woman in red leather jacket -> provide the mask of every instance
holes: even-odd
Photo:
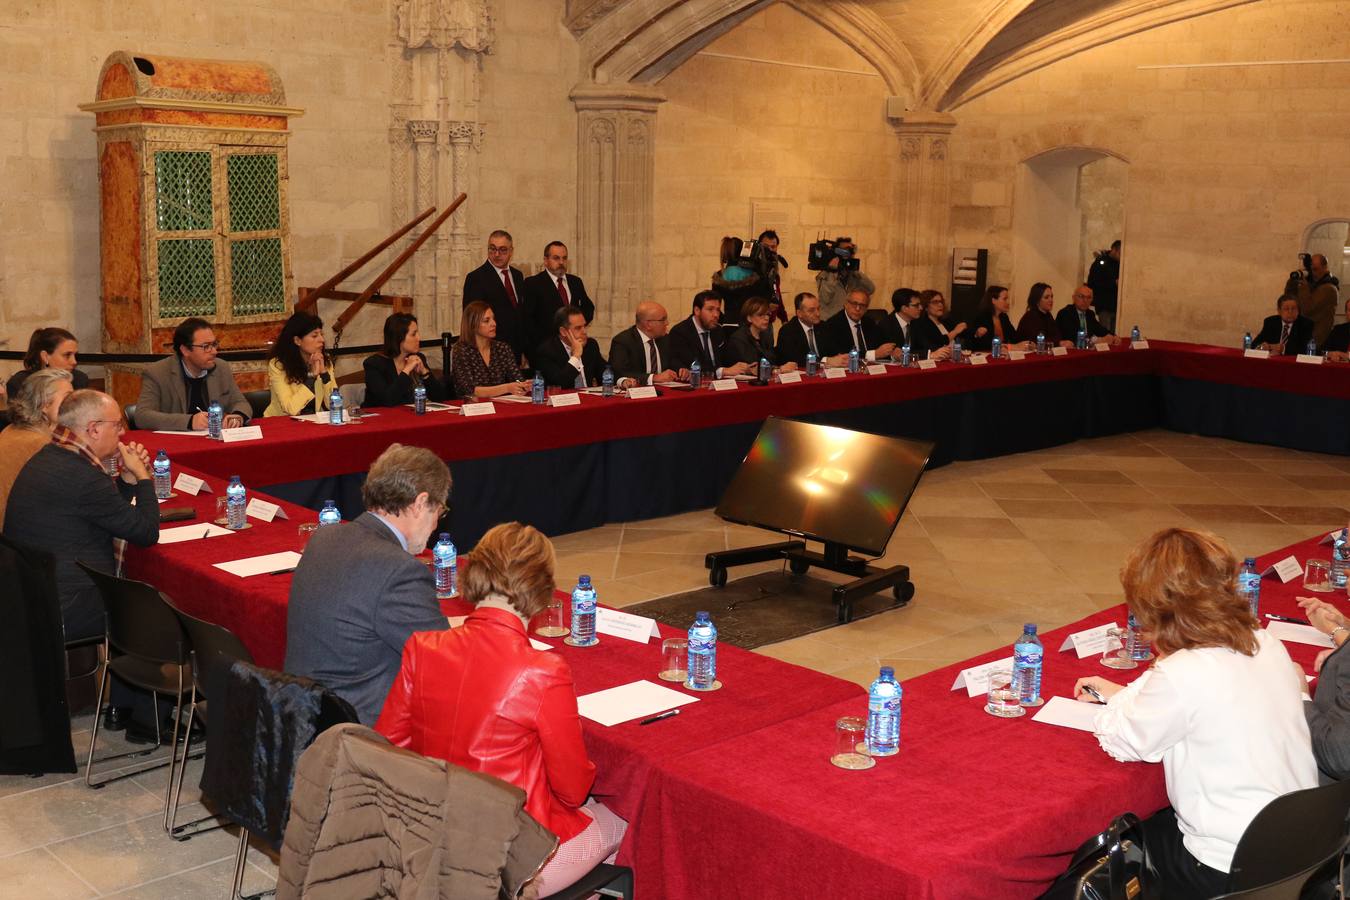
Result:
[[[476,546],[461,579],[464,596],[477,607],[461,626],[448,631],[414,633],[405,646],[402,664],[375,727],[395,745],[504,780],[526,791],[526,811],[560,838],[560,847],[536,878],[540,897],[566,888],[616,851],[627,825],[603,805],[586,799],[596,772],[584,746],[570,666],[558,653],[532,649],[525,624],[549,603],[554,587],[554,552],[550,541],[534,528],[514,522],[493,527]]]

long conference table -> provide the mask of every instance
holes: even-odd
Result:
[[[1021,719],[1000,720],[983,713],[983,700],[950,689],[961,669],[1008,656],[1005,648],[905,682],[901,753],[864,772],[842,771],[828,762],[837,717],[866,714],[865,694],[859,685],[724,644],[719,650],[719,677],[726,686],[650,727],[630,722],[607,728],[583,719],[585,740],[599,771],[593,793],[631,823],[619,859],[635,868],[642,897],[831,896],[906,898],[1034,897],[1065,867],[1069,853],[1124,809],[1147,816],[1167,803],[1160,765],[1114,763],[1087,733]],[[607,443],[648,442],[628,454],[639,459],[676,451],[660,442],[691,433],[705,441],[720,428],[755,430],[767,414],[831,420],[867,418],[890,431],[952,426],[896,413],[939,401],[963,417],[1015,405],[1017,391],[1045,391],[1087,405],[1070,418],[1100,434],[1172,422],[1205,392],[1202,412],[1227,433],[1248,425],[1268,393],[1281,409],[1314,403],[1321,428],[1316,441],[1348,426],[1327,417],[1350,399],[1350,369],[1243,358],[1236,352],[1154,342],[1149,349],[1078,353],[1067,357],[889,373],[722,392],[678,393],[646,401],[586,397],[579,406],[547,409],[502,404],[497,415],[474,420],[446,413],[417,417],[397,408],[357,426],[334,427],[285,419],[263,421],[264,440],[226,445],[186,436],[133,434],[153,449],[168,448],[178,470],[202,476],[210,490],[171,503],[194,506],[198,523],[210,520],[230,473],[256,485],[357,473],[393,440],[429,446],[454,463],[456,504],[463,502],[465,462],[515,464],[525,455],[585,448],[601,471],[617,463],[604,454]],[[304,547],[297,525],[317,520],[313,509],[273,497],[286,516],[222,537],[130,550],[126,572],[157,586],[188,612],[234,630],[262,666],[282,666],[290,574],[234,577],[214,563]],[[546,641],[569,660],[580,695],[656,676],[661,646],[605,637],[597,647],[581,649]],[[1132,678],[1057,649],[1068,634],[1125,617],[1121,605],[1046,633],[1045,696],[1066,695],[1080,675]],[[1294,615],[1297,587],[1266,580],[1263,610]],[[1300,560],[1329,555],[1314,539],[1261,557],[1262,567],[1292,553]],[[559,482],[610,475],[564,467],[550,473]],[[1317,648],[1288,643],[1292,656],[1309,669]],[[1119,399],[1127,408],[1095,408],[1093,400]],[[445,602],[447,616],[465,612],[458,601]],[[1234,406],[1225,420],[1212,408],[1221,402]],[[640,484],[656,489],[666,470]],[[1297,430],[1272,444],[1302,441]],[[1038,429],[1027,440],[1059,439]],[[958,433],[950,459],[963,454]],[[661,624],[662,638],[678,633]]]

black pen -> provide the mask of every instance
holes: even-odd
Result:
[[[1095,699],[1097,703],[1105,704],[1106,702],[1105,698],[1093,687],[1085,684],[1081,686],[1080,690],[1088,694]]]
[[[273,576],[295,572],[295,567],[291,567],[266,573]]]
[[[646,725],[672,717],[679,714],[680,709],[676,708],[640,721],[639,725]]]
[[[1265,613],[1266,618],[1281,622],[1304,625],[1310,625],[1309,621],[1302,619],[1284,616],[1270,613]]]

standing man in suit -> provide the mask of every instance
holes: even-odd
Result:
[[[1118,344],[1120,339],[1101,323],[1092,309],[1093,297],[1093,289],[1085,284],[1080,284],[1075,290],[1072,297],[1072,304],[1063,308],[1056,317],[1056,325],[1065,340],[1075,341],[1079,331],[1085,331],[1091,343],[1106,343],[1112,345]]]
[[[822,366],[840,366],[847,362],[846,354],[830,357],[822,353],[821,344],[824,338],[821,329],[821,311],[818,297],[808,292],[797,293],[793,300],[795,316],[780,329],[776,349],[776,355],[780,362],[794,362],[804,368],[808,351],[815,353]]]
[[[890,358],[896,350],[895,343],[886,340],[881,331],[866,315],[870,302],[870,293],[856,288],[847,294],[842,309],[821,326],[821,335],[824,352],[830,355],[842,354],[846,356],[854,349],[858,350],[861,358],[869,362]]]
[[[388,447],[372,465],[361,493],[367,511],[351,522],[318,530],[306,546],[292,582],[288,602],[285,672],[314,679],[352,704],[362,724],[373,726],[400,666],[403,648],[412,632],[444,630],[449,625],[438,605],[433,575],[416,557],[425,546],[447,504],[452,479],[446,465],[428,449],[394,444]]]
[[[518,357],[523,359],[529,345],[523,302],[525,283],[523,273],[510,265],[513,252],[513,240],[509,232],[495,229],[489,236],[487,260],[479,267],[469,272],[465,277],[462,302],[464,306],[476,300],[487,302],[493,311],[497,327],[497,339],[510,345]]]
[[[638,305],[635,316],[635,325],[614,336],[610,349],[610,362],[621,387],[657,384],[688,379],[688,369],[677,369],[672,362],[667,338],[668,316],[663,306],[651,301],[644,301]]]
[[[670,364],[677,369],[689,369],[696,358],[705,377],[718,378],[749,372],[752,367],[747,364],[736,364],[723,368],[718,365],[727,336],[721,323],[722,299],[715,291],[705,290],[695,295],[690,316],[671,328],[668,339],[670,351]]]
[[[524,279],[524,311],[528,348],[534,348],[555,334],[554,315],[560,308],[571,305],[581,310],[587,324],[591,323],[595,314],[594,304],[587,294],[584,284],[580,278],[567,272],[569,261],[567,246],[556,240],[546,245],[544,252],[545,270]]]
[[[587,322],[583,311],[577,307],[569,305],[558,309],[554,315],[554,336],[546,338],[535,349],[531,357],[538,372],[542,373],[548,385],[564,388],[583,388],[600,383],[606,363],[600,352],[598,343],[587,335]]]
[[[1277,314],[1267,317],[1260,332],[1253,341],[1253,347],[1270,351],[1274,355],[1295,356],[1305,352],[1309,341],[1314,335],[1314,321],[1300,314],[1298,299],[1294,294],[1284,294],[1277,301]]]
[[[192,317],[177,325],[172,337],[173,355],[148,366],[142,373],[142,385],[137,404],[134,427],[158,430],[207,430],[207,410],[212,400],[219,402],[224,412],[224,428],[241,427],[251,417],[251,407],[237,385],[228,362],[217,359],[219,344],[209,323],[204,319]]]

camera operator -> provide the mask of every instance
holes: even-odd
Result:
[[[854,291],[861,291],[870,296],[875,293],[875,286],[872,280],[856,268],[851,270],[841,267],[841,258],[856,258],[858,246],[850,239],[842,239],[835,243],[835,254],[831,256],[826,268],[817,272],[817,293],[820,303],[822,318],[828,320],[842,310],[847,296]]]
[[[770,289],[761,275],[753,269],[740,265],[745,244],[739,237],[726,236],[721,240],[720,253],[721,269],[712,276],[712,290],[722,298],[724,320],[733,324],[741,324],[740,310],[744,301],[753,296],[765,296]]]
[[[1094,260],[1090,267],[1086,283],[1093,291],[1094,301],[1093,305],[1099,320],[1110,332],[1115,330],[1122,241],[1118,239],[1111,244],[1110,250],[1096,252]]]
[[[769,266],[769,282],[772,288],[769,297],[771,318],[786,324],[787,318],[782,297],[780,268],[787,268],[787,262],[778,252],[780,240],[776,231],[768,229],[760,233],[756,240],[763,250],[764,256]]]
[[[1339,298],[1337,279],[1329,274],[1328,260],[1323,254],[1300,254],[1302,269],[1291,273],[1285,287],[1285,293],[1295,296],[1298,300],[1300,314],[1312,320],[1314,325],[1313,335],[1319,346],[1325,343],[1331,331]]]

